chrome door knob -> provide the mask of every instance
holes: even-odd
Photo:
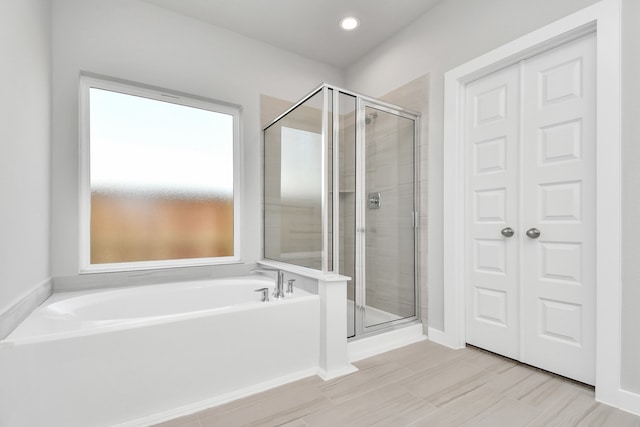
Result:
[[[533,239],[537,239],[539,236],[540,238],[541,232],[536,228],[530,228],[530,229],[526,231],[526,234],[529,238]]]
[[[515,232],[514,231],[511,227],[507,227],[503,229],[502,228],[501,233],[502,235],[509,238],[513,236]]]

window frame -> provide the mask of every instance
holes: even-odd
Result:
[[[147,270],[234,264],[242,263],[242,252],[241,227],[242,209],[241,196],[243,192],[242,168],[241,107],[237,105],[142,84],[85,73],[81,73],[79,89],[79,215],[79,274],[92,273]],[[90,133],[90,90],[93,88],[105,90],[214,112],[231,115],[233,119],[233,224],[234,247],[232,256],[218,257],[158,260],[91,264],[91,209],[90,152],[91,148]]]

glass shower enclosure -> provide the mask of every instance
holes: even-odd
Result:
[[[348,333],[350,338],[362,336],[417,320],[418,282],[417,241],[418,114],[374,99],[328,85],[323,84],[264,128],[263,255],[265,259],[292,264],[328,273],[334,272],[352,278],[348,283]]]

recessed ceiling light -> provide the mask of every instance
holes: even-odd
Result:
[[[358,27],[360,23],[358,19],[354,17],[346,17],[341,20],[339,24],[340,28],[346,31],[349,31],[354,30]]]

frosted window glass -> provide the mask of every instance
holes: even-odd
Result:
[[[91,209],[90,222],[90,263],[94,264],[225,257],[234,255],[234,160],[234,116],[228,114],[96,88],[89,88],[90,110],[89,116]]]

